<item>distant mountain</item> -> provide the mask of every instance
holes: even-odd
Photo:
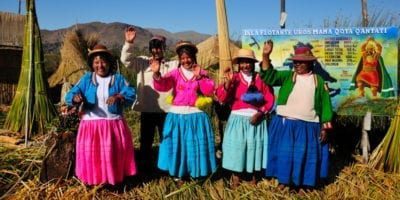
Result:
[[[83,34],[87,34],[94,33],[99,34],[101,43],[106,45],[111,49],[118,51],[120,50],[124,42],[124,31],[127,26],[133,26],[137,31],[137,37],[135,43],[139,49],[147,48],[149,39],[156,34],[164,35],[167,39],[167,46],[172,48],[177,41],[182,40],[189,40],[195,43],[200,42],[211,36],[210,35],[198,33],[193,31],[189,31],[173,33],[162,29],[148,28],[144,28],[133,25],[122,23],[116,22],[112,23],[92,22],[91,23],[79,24],[71,26],[67,28],[55,30],[41,30],[42,40],[45,53],[46,52],[58,52],[63,42],[64,36],[67,31],[77,27],[81,30]]]
[[[207,34],[204,34],[192,31],[177,32],[175,33],[170,32],[163,29],[145,28],[148,30],[153,34],[156,35],[156,34],[165,36],[166,38],[167,36],[167,44],[168,46],[176,44],[176,42],[181,41],[179,40],[190,41],[196,44],[206,39],[211,36]]]

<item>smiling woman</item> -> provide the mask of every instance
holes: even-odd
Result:
[[[305,46],[297,47],[294,54],[290,59],[296,63],[294,71],[279,71],[273,68],[270,62],[269,56],[273,48],[273,44],[270,40],[265,43],[263,51],[263,60],[261,64],[262,69],[260,73],[262,78],[265,82],[274,86],[280,86],[277,102],[276,113],[271,122],[268,128],[269,135],[268,148],[268,156],[266,176],[277,178],[281,188],[282,187],[293,184],[300,187],[315,187],[320,179],[327,178],[328,172],[329,159],[328,144],[326,143],[327,133],[332,127],[331,122],[333,115],[332,107],[328,90],[321,76],[316,74],[311,70],[313,63],[316,59],[311,52],[310,48]]]
[[[104,45],[97,45],[89,52],[88,59],[88,63],[93,72],[86,73],[80,80],[67,94],[65,98],[66,102],[69,106],[82,105],[83,111],[76,141],[76,162],[75,175],[84,183],[90,185],[109,184],[114,185],[122,182],[126,176],[131,176],[136,174],[136,165],[134,159],[133,145],[130,130],[122,114],[122,106],[131,106],[135,98],[135,90],[128,83],[122,75],[115,73],[115,62],[112,55]]]
[[[105,77],[109,75],[109,73],[114,71],[115,69],[111,68],[114,66],[113,63],[112,55],[111,54],[104,45],[96,45],[93,50],[89,52],[88,63],[91,68],[95,73],[96,74],[102,77]]]
[[[232,188],[239,186],[240,177],[240,173],[246,172],[252,175],[251,183],[256,184],[256,174],[266,167],[267,157],[268,138],[267,127],[267,122],[265,117],[271,109],[274,103],[274,97],[271,89],[263,82],[258,73],[254,72],[255,63],[258,62],[254,55],[254,51],[246,49],[240,49],[233,60],[233,64],[239,64],[239,72],[233,74],[230,68],[226,71],[224,83],[219,86],[215,92],[218,100],[222,104],[227,104],[232,110],[226,125],[222,146],[223,154],[222,163],[222,167],[232,171]]]
[[[312,68],[311,66],[312,66],[313,61],[293,61],[294,67],[295,72],[298,74],[306,74],[310,72]]]
[[[182,179],[205,177],[216,171],[217,167],[215,156],[214,134],[209,117],[206,112],[196,107],[197,100],[202,96],[210,97],[213,95],[214,81],[208,77],[207,72],[199,67],[196,62],[196,54],[198,50],[196,46],[190,42],[186,41],[180,41],[176,46],[176,51],[179,57],[179,67],[163,75],[160,72],[160,63],[155,63],[150,67],[153,73],[154,83],[154,88],[158,91],[166,92],[172,90],[173,97],[172,104],[168,112],[165,120],[161,143],[159,150],[158,166],[161,170],[168,171],[170,175],[176,178],[179,184],[182,183]]]

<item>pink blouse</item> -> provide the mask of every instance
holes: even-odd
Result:
[[[196,99],[200,92],[205,96],[212,96],[214,91],[214,81],[208,78],[206,70],[201,70],[200,74],[203,76],[198,80],[193,77],[193,78],[189,80],[183,75],[182,69],[178,68],[157,79],[154,79],[154,88],[157,90],[162,92],[170,90],[171,88],[173,89],[172,93],[174,97],[172,104],[179,106],[195,106]]]
[[[241,96],[248,90],[249,84],[244,79],[242,73],[235,73],[233,76],[233,83],[231,88],[225,89],[223,83],[217,88],[216,93],[217,98],[220,103],[227,103],[232,105],[232,110],[236,110],[248,108],[252,108],[260,111],[264,113],[270,111],[274,103],[274,95],[272,89],[262,81],[257,73],[255,80],[255,85],[259,91],[263,94],[264,98],[264,104],[260,105],[260,108],[253,105],[246,103],[241,100]]]

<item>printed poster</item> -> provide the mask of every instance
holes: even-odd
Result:
[[[300,29],[245,29],[242,33],[242,47],[254,50],[256,54],[257,59],[261,60],[264,42],[270,39],[274,42],[274,48],[270,58],[274,67],[278,70],[291,70],[293,66],[289,59],[294,52],[294,47],[304,45],[311,47],[313,55],[318,58],[314,65],[314,71],[323,77],[329,87],[332,103],[335,111],[340,115],[364,115],[369,110],[376,116],[382,115],[389,116],[393,115],[397,105],[398,89],[398,28],[392,27],[357,27],[353,28],[322,28]]]

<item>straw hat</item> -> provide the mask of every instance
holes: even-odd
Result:
[[[306,46],[300,46],[302,47],[297,47],[293,56],[289,58],[290,60],[299,61],[313,61],[317,59],[312,53],[310,48]]]
[[[107,48],[107,47],[101,44],[98,44],[94,46],[93,49],[90,50],[89,48],[88,57],[87,63],[90,68],[92,68],[92,63],[95,55],[102,54],[108,58],[106,59],[110,62],[109,64],[113,65],[114,59],[111,53]]]
[[[253,50],[245,49],[239,49],[237,55],[233,58],[232,63],[234,64],[238,64],[238,60],[241,58],[244,58],[253,60],[254,62],[258,62],[258,60],[256,58]]]
[[[112,56],[111,52],[107,49],[107,47],[101,44],[98,44],[94,46],[93,49],[90,50],[89,48],[88,57],[90,58],[93,54],[98,53],[102,53],[106,54],[111,57],[112,57]]]
[[[195,54],[199,51],[198,50],[196,46],[192,43],[189,41],[181,41],[177,43],[176,46],[176,53],[179,54],[180,50],[183,48],[187,48]]]

